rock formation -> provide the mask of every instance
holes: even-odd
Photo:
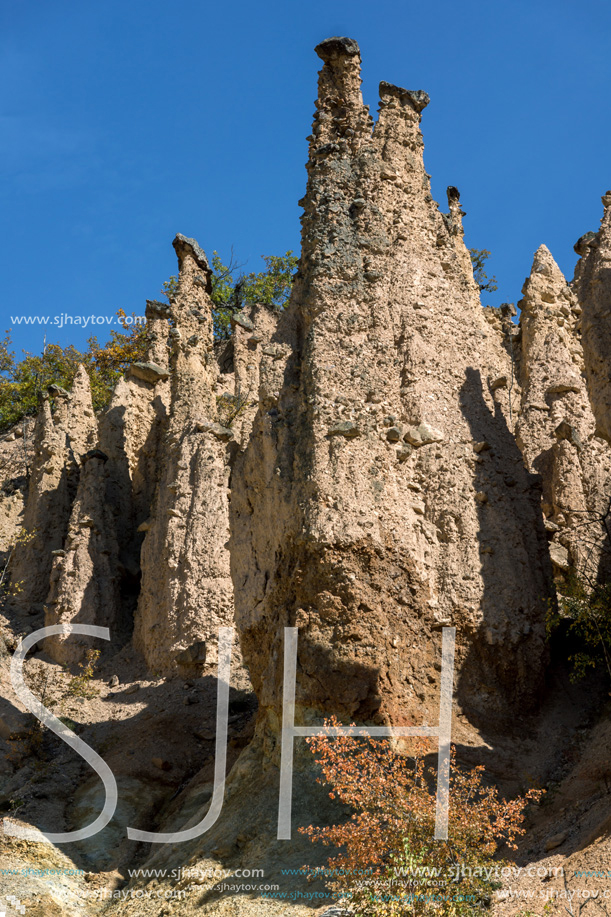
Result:
[[[25,515],[27,533],[13,560],[13,581],[25,582],[19,600],[40,609],[47,599],[47,622],[78,620],[109,624],[120,643],[131,635],[154,672],[194,674],[215,661],[217,628],[235,621],[262,709],[262,730],[278,718],[284,625],[300,627],[298,698],[302,716],[332,712],[382,723],[434,717],[441,626],[458,627],[458,702],[467,712],[497,714],[511,703],[527,706],[535,701],[545,666],[544,615],[554,564],[557,576],[584,562],[595,576],[603,547],[600,532],[595,552],[582,549],[578,529],[584,517],[601,514],[611,478],[609,452],[598,436],[584,381],[584,356],[579,337],[581,307],[590,379],[603,370],[594,328],[604,320],[608,206],[600,233],[581,240],[582,259],[571,291],[545,246],[538,251],[524,293],[520,331],[511,322],[511,307],[482,310],[464,239],[459,191],[449,187],[447,215],[431,197],[419,123],[429,96],[382,82],[377,124],[361,100],[359,47],[350,39],[332,38],[316,48],[323,62],[309,155],[300,265],[286,310],[251,305],[233,316],[231,340],[214,349],[210,264],[195,240],[176,235],[179,281],[169,305],[147,301],[148,354],[119,380],[110,405],[95,422],[86,372],[80,368],[71,395],[51,386],[56,409],[44,398],[36,427],[36,456]],[[79,659],[85,643],[56,641],[47,647],[61,662]],[[605,406],[590,383],[599,430],[604,428]]]
[[[528,474],[507,421],[511,364],[500,334],[487,323],[462,237],[462,215],[457,189],[449,189],[450,215],[443,215],[433,199],[422,159],[421,113],[428,102],[427,94],[381,83],[379,116],[375,128],[360,95],[360,54],[354,41],[334,37],[316,48],[323,61],[308,167],[300,266],[291,299],[275,337],[290,353],[284,369],[267,385],[267,363],[261,365],[261,401],[250,442],[233,475],[231,555],[237,618],[243,652],[268,723],[277,722],[281,694],[283,626],[299,626],[297,701],[303,717],[322,712],[378,722],[434,721],[442,625],[458,627],[459,702],[467,711],[493,715],[509,705],[529,706],[537,696],[545,663],[544,618],[550,568],[541,513],[539,477]]]
[[[82,467],[77,495],[73,507],[63,549],[52,551],[54,560],[50,580],[51,586],[46,605],[45,625],[76,622],[110,627],[115,632],[120,621],[119,560],[113,517],[106,499],[106,455],[96,448],[82,456]],[[70,635],[46,638],[45,649],[57,661],[66,665],[83,660],[86,647],[99,648],[99,641]]]
[[[133,620],[140,589],[142,543],[160,473],[162,442],[167,429],[167,415],[170,401],[168,360],[169,310],[167,305],[147,300],[146,310],[148,349],[145,362],[132,364],[125,377],[119,380],[108,408],[99,420],[99,447],[108,457],[106,468],[106,499],[112,515],[119,556],[121,630],[129,636],[133,628]]]
[[[132,365],[126,379],[119,380],[108,408],[97,423],[93,414],[87,374],[82,368],[76,376],[69,400],[64,396],[56,413],[58,428],[69,430],[70,456],[58,451],[56,477],[78,480],[68,524],[64,521],[55,541],[43,541],[44,562],[36,565],[41,578],[41,594],[47,577],[47,591],[45,624],[80,622],[110,627],[116,645],[131,635],[135,603],[139,590],[141,536],[137,528],[148,516],[157,477],[158,446],[165,419],[168,398],[167,337],[169,329],[162,304],[148,303],[147,309],[148,362]],[[44,647],[54,659],[64,664],[80,661],[91,640],[69,636],[48,639]],[[32,492],[37,511],[45,516],[35,485]],[[75,405],[90,422],[84,432]],[[43,410],[41,424],[49,423]],[[62,490],[56,487],[56,500]]]
[[[77,621],[110,626],[115,651],[132,641],[154,676],[200,676],[217,660],[218,627],[236,625],[245,666],[233,682],[248,695],[248,674],[260,703],[255,737],[230,772],[223,815],[211,831],[180,849],[180,862],[270,862],[286,876],[286,854],[273,854],[277,791],[285,626],[299,630],[296,699],[297,722],[318,724],[326,716],[377,724],[437,724],[442,627],[456,627],[455,712],[460,714],[461,739],[472,739],[481,723],[497,737],[540,701],[548,659],[544,619],[557,582],[575,568],[592,583],[608,575],[609,543],[601,520],[611,500],[611,384],[607,364],[611,346],[611,192],[607,192],[601,230],[581,238],[575,281],[569,286],[545,245],[538,250],[523,290],[519,326],[514,305],[482,309],[464,237],[460,192],[450,185],[446,214],[432,198],[419,125],[429,96],[382,82],[376,124],[360,96],[360,50],[351,38],[330,38],[315,49],[323,63],[310,143],[299,268],[286,309],[251,304],[233,315],[230,340],[214,343],[210,265],[198,242],[179,234],[173,241],[180,270],[169,304],[147,301],[148,353],[119,380],[107,409],[94,417],[87,374],[81,366],[70,394],[54,385],[41,399],[24,525],[10,568],[19,611],[45,611],[45,624]],[[212,796],[207,783],[186,763],[169,807],[160,815],[167,761],[156,758],[154,812],[136,807],[144,784],[132,784],[131,799],[142,823],[196,824]],[[315,791],[324,818],[333,814],[312,780],[294,780],[295,814],[310,819]],[[90,643],[72,637],[47,641],[46,652],[61,663],[79,662]],[[175,867],[175,847],[157,847],[148,865]],[[254,698],[234,698],[235,709],[255,710]],[[107,913],[130,914],[133,903],[126,900]],[[146,667],[126,649],[122,664]],[[233,901],[214,913],[243,913]],[[311,767],[311,759],[296,754],[296,767]],[[152,680],[142,706],[155,696]]]
[[[585,362],[589,394],[600,434],[611,444],[611,379],[608,367],[611,350],[611,190],[602,197],[604,213],[598,233],[588,233],[579,240],[575,248],[581,258],[576,268],[574,285],[582,310],[582,328]]]
[[[153,670],[165,673],[180,670],[184,673],[200,672],[205,662],[215,659],[218,628],[233,621],[233,595],[226,544],[228,537],[228,491],[233,432],[219,423],[215,393],[218,369],[214,354],[210,286],[210,269],[205,255],[194,240],[177,235],[173,243],[179,260],[178,288],[170,304],[171,333],[171,392],[168,430],[159,459],[162,470],[150,518],[140,528],[146,531],[142,552],[142,587],[137,610],[134,639]]]
[[[17,605],[39,613],[47,596],[54,551],[62,549],[72,505],[79,479],[80,456],[95,445],[97,428],[91,400],[89,379],[84,367],[80,366],[75,377],[71,394],[56,386],[51,386],[49,393],[42,396],[34,433],[35,445],[23,525],[23,534],[16,547],[11,569],[11,575]],[[56,409],[52,414],[49,396],[54,400]]]
[[[522,396],[521,411],[516,430],[517,439],[529,468],[542,476],[545,525],[551,540],[549,551],[558,575],[562,575],[572,566],[594,583],[597,578],[606,534],[599,517],[605,512],[611,493],[611,454],[607,443],[596,435],[596,424],[587,392],[580,332],[582,309],[547,248],[542,245],[535,255],[531,273],[525,284],[520,317],[521,345],[516,347]]]

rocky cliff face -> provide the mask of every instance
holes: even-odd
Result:
[[[277,723],[284,625],[300,627],[298,695],[302,716],[331,712],[384,723],[433,718],[442,626],[458,628],[458,703],[468,712],[496,716],[509,704],[532,705],[545,667],[544,614],[554,565],[557,576],[584,562],[594,578],[603,548],[601,531],[594,551],[584,548],[579,531],[584,519],[601,515],[611,476],[608,448],[595,433],[605,425],[604,390],[595,381],[603,371],[605,338],[593,331],[606,321],[604,277],[609,207],[598,235],[581,240],[583,257],[571,290],[544,245],[539,249],[525,289],[519,330],[505,313],[482,309],[464,239],[458,189],[448,188],[448,214],[432,199],[419,126],[428,95],[382,83],[376,124],[361,100],[359,47],[350,39],[332,38],[316,48],[323,62],[309,156],[301,259],[290,303],[282,314],[259,306],[235,315],[232,338],[218,362],[213,341],[210,265],[196,241],[177,235],[178,288],[169,305],[147,302],[149,353],[118,384],[110,407],[95,421],[85,370],[80,369],[71,394],[53,389],[56,411],[43,399],[36,429],[36,452],[24,522],[29,535],[16,551],[11,575],[25,584],[18,600],[38,610],[46,600],[46,622],[81,620],[111,625],[119,643],[130,635],[154,672],[194,674],[215,659],[218,626],[235,621],[267,726]],[[58,639],[47,647],[61,662],[80,659],[84,644]]]
[[[136,618],[135,643],[155,671],[166,672],[179,669],[185,673],[201,672],[206,660],[214,659],[218,628],[233,621],[233,595],[226,544],[228,537],[228,490],[232,432],[219,423],[215,395],[218,367],[214,356],[210,290],[210,269],[205,255],[196,242],[179,235],[174,241],[180,267],[177,292],[171,304],[171,390],[168,429],[160,456],[161,472],[150,519],[141,527],[146,531],[142,554],[142,587]]]
[[[70,394],[56,386],[51,386],[50,397],[55,401],[56,409],[53,416],[47,393],[42,399],[34,433],[34,458],[23,522],[24,537],[16,546],[11,571],[13,585],[18,587],[15,600],[18,606],[40,613],[47,597],[54,550],[62,550],[72,505],[77,490],[80,471],[80,456],[96,444],[96,422],[92,406],[89,379],[84,368],[80,366]]]
[[[608,369],[609,356],[611,345],[611,190],[602,197],[604,212],[599,232],[587,234],[577,242],[576,251],[581,257],[575,272],[574,287],[583,310],[582,320],[584,352],[589,394],[600,434],[611,443],[611,381]]]
[[[550,555],[558,577],[575,567],[593,583],[597,580],[601,560],[606,562],[606,532],[600,520],[607,507],[611,490],[611,454],[607,443],[597,435],[596,422],[587,392],[583,349],[581,339],[582,307],[546,247],[542,245],[535,255],[531,273],[525,284],[520,317],[521,342],[515,348],[522,391],[521,411],[516,430],[517,439],[529,468],[543,477],[542,509],[550,542]]]
[[[609,573],[607,533],[601,522],[611,496],[610,334],[611,193],[605,195],[602,229],[579,240],[576,278],[569,287],[545,245],[538,250],[523,290],[519,326],[511,321],[513,306],[483,310],[464,242],[460,193],[450,186],[446,214],[432,198],[419,125],[429,96],[382,82],[376,123],[361,99],[359,46],[348,38],[330,38],[315,49],[323,63],[309,152],[300,262],[290,301],[282,312],[260,305],[235,314],[230,341],[214,346],[210,266],[197,241],[177,234],[178,287],[169,304],[147,302],[148,354],[119,381],[108,409],[94,417],[86,372],[80,368],[70,394],[54,386],[41,400],[22,537],[10,562],[17,609],[33,611],[32,626],[75,621],[107,625],[127,667],[130,640],[154,676],[201,676],[216,659],[219,626],[234,625],[260,707],[256,736],[231,773],[222,824],[181,852],[182,862],[201,862],[206,855],[267,857],[275,830],[268,813],[276,796],[285,626],[298,627],[297,720],[316,723],[327,715],[376,724],[437,724],[442,627],[457,627],[455,709],[467,746],[477,722],[493,729],[538,706],[547,662],[544,616],[556,582],[575,567],[593,582]],[[198,777],[163,818],[175,828],[202,815],[209,796]],[[89,643],[70,637],[46,642],[51,659],[70,664],[81,660]],[[312,800],[310,783],[295,788],[296,806],[308,818]],[[173,849],[162,847],[155,865],[173,865]]]
[[[499,312],[482,309],[464,239],[458,189],[448,188],[448,214],[432,199],[419,126],[428,95],[382,83],[376,125],[361,98],[359,49],[351,39],[331,39],[317,46],[323,64],[310,149],[301,259],[290,303],[282,314],[257,306],[235,315],[231,344],[218,362],[213,343],[209,264],[195,240],[176,236],[180,280],[170,305],[147,302],[149,355],[119,382],[108,410],[95,422],[85,372],[80,371],[71,394],[54,391],[55,411],[44,401],[37,424],[37,451],[24,523],[31,536],[17,549],[12,576],[26,583],[20,601],[47,605],[46,624],[77,619],[111,625],[120,642],[134,628],[134,642],[154,672],[193,674],[215,660],[217,628],[234,620],[268,726],[277,718],[284,625],[300,627],[298,694],[303,717],[324,711],[382,722],[433,718],[442,625],[454,624],[458,629],[459,703],[469,713],[499,714],[509,703],[532,704],[545,665],[544,614],[554,563],[557,575],[585,559],[577,529],[585,516],[600,513],[611,470],[607,448],[597,436],[583,371],[593,362],[592,332],[602,301],[606,222],[589,244],[571,291],[546,248],[539,249],[524,292],[520,330]],[[73,639],[48,645],[58,659],[74,661],[83,651]],[[600,556],[600,545],[587,556],[593,573]],[[578,331],[583,320],[586,362]]]
[[[527,472],[508,423],[510,361],[499,333],[486,322],[464,244],[458,191],[449,188],[450,214],[444,216],[432,198],[422,159],[421,114],[428,101],[426,94],[381,83],[379,116],[375,128],[360,95],[359,50],[352,40],[331,39],[316,48],[323,61],[304,200],[302,256],[293,294],[276,336],[291,352],[276,391],[266,387],[249,445],[233,476],[231,553],[237,618],[243,649],[261,703],[275,723],[280,696],[283,626],[299,626],[298,702],[303,716],[322,711],[377,722],[434,721],[442,625],[457,625],[459,645],[459,700],[464,709],[495,714],[508,704],[530,705],[537,693],[546,657],[543,622],[549,570],[538,479]]]

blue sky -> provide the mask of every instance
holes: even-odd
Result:
[[[461,191],[468,245],[489,248],[500,290],[487,301],[517,300],[535,248],[545,241],[564,271],[572,277],[575,239],[600,223],[602,194],[611,186],[611,128],[607,100],[611,76],[611,5],[604,0],[491,2],[432,0],[428,3],[346,0],[214,4],[189,0],[105,0],[101,3],[54,0],[0,0],[0,212],[3,331],[15,315],[113,315],[118,307],[139,314],[176,267],[171,241],[177,231],[196,237],[206,251],[228,255],[231,245],[248,270],[260,269],[259,256],[299,248],[299,199],[305,190],[305,163],[320,61],[313,51],[315,43],[333,34],[353,36],[361,45],[365,100],[376,114],[379,80],[429,92],[432,101],[423,116],[426,168],[432,175],[434,197],[445,206],[445,187],[454,183]],[[15,347],[40,350],[43,328],[14,328]],[[82,345],[89,332],[71,326],[46,331],[48,340]]]

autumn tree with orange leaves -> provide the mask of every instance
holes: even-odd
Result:
[[[338,848],[341,852],[330,859],[326,871],[327,887],[359,917],[423,917],[427,915],[454,917],[481,912],[488,908],[494,888],[499,886],[503,860],[492,859],[503,844],[514,850],[516,837],[524,833],[523,823],[526,806],[539,800],[543,791],[533,789],[513,800],[500,799],[496,788],[485,784],[483,766],[466,771],[458,767],[452,747],[448,840],[435,840],[436,771],[424,762],[432,748],[426,740],[410,740],[410,756],[395,752],[388,741],[348,736],[330,737],[326,735],[306,739],[323,773],[318,782],[330,785],[329,796],[348,806],[351,813],[345,822],[328,827],[309,826],[300,830],[313,841]],[[335,717],[325,723],[326,728],[340,725]],[[320,871],[303,868],[312,875],[320,875]]]

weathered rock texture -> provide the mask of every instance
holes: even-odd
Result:
[[[79,369],[69,399],[62,397],[54,419],[59,430],[68,429],[70,449],[55,452],[54,476],[48,483],[51,499],[63,510],[56,510],[56,538],[42,542],[42,556],[33,558],[36,580],[40,579],[40,594],[47,579],[46,624],[81,622],[110,627],[115,644],[130,637],[140,582],[140,549],[143,536],[137,530],[148,516],[158,476],[159,443],[165,423],[168,399],[168,320],[160,303],[147,303],[148,361],[132,366],[126,378],[118,381],[110,405],[97,423],[93,415],[86,373]],[[86,638],[70,636],[47,639],[45,648],[53,658],[65,665],[82,660],[87,647],[96,643]],[[49,512],[41,503],[35,477],[33,492],[35,506],[44,521]],[[40,420],[41,431],[49,426],[48,407],[44,407]],[[78,410],[88,422],[85,430]]]
[[[544,617],[550,569],[540,504],[540,482],[526,468],[507,421],[511,364],[501,336],[485,319],[462,236],[462,213],[456,188],[449,189],[450,215],[439,213],[423,166],[420,118],[428,96],[381,83],[379,116],[375,128],[361,97],[358,46],[349,39],[333,38],[317,46],[323,65],[310,151],[300,265],[291,300],[275,336],[290,354],[279,372],[261,363],[261,401],[250,444],[233,472],[231,553],[237,618],[244,653],[263,709],[274,724],[281,698],[283,626],[299,626],[297,702],[303,716],[319,711],[375,721],[435,720],[441,625],[453,623],[458,629],[458,699],[466,710],[498,714],[512,705],[529,706],[537,695],[545,662]]]
[[[114,522],[106,497],[106,456],[98,449],[84,456],[77,495],[73,507],[63,549],[54,551],[50,590],[46,606],[45,625],[61,623],[84,623],[110,627],[115,633],[121,615],[119,561]],[[70,635],[47,638],[44,649],[58,662],[67,664],[82,661],[86,647],[99,648],[99,641],[87,637]]]
[[[147,301],[146,310],[148,349],[145,362],[133,364],[125,378],[118,382],[109,406],[100,419],[99,445],[108,458],[106,473],[106,498],[112,514],[119,553],[121,584],[122,619],[126,628],[131,628],[140,589],[140,557],[143,535],[161,472],[162,441],[167,429],[167,418],[170,398],[168,337],[169,333],[169,306],[154,301]]]
[[[604,213],[598,233],[589,233],[580,239],[575,250],[582,256],[576,268],[574,287],[583,311],[582,320],[583,343],[589,394],[600,434],[611,444],[611,376],[609,370],[609,359],[611,352],[611,190],[602,197]]]
[[[51,412],[51,404],[47,395],[42,396],[34,434],[34,460],[32,465],[23,525],[23,533],[16,547],[11,568],[11,580],[16,591],[15,600],[20,607],[40,611],[47,596],[54,551],[62,548],[72,505],[79,479],[80,456],[95,445],[97,427],[92,405],[89,378],[83,366],[78,369],[70,394],[52,386],[50,395],[55,402],[55,413]]]
[[[581,307],[547,248],[542,245],[535,255],[531,273],[525,284],[520,316],[521,346],[516,348],[522,394],[521,412],[515,433],[529,468],[543,476],[542,510],[546,518],[545,526],[551,539],[550,555],[559,576],[573,566],[592,583],[597,579],[602,556],[608,548],[605,529],[599,520],[606,510],[611,492],[611,454],[608,444],[596,434],[596,424],[587,392],[580,332]]]
[[[162,469],[150,519],[140,527],[146,531],[142,552],[142,587],[139,599],[134,638],[152,669],[163,673],[180,670],[186,673],[200,671],[205,661],[215,658],[218,628],[233,621],[233,594],[226,543],[228,538],[228,491],[231,455],[235,447],[232,430],[219,424],[215,392],[218,368],[214,355],[210,289],[210,269],[205,255],[194,240],[178,235],[174,241],[179,263],[178,289],[171,303],[171,402],[167,434],[158,460]]]
[[[576,278],[570,288],[544,245],[538,250],[523,292],[519,327],[513,305],[482,309],[464,238],[460,194],[449,186],[447,215],[432,198],[424,166],[420,119],[429,97],[382,82],[376,124],[361,98],[359,48],[351,38],[331,38],[316,48],[323,62],[309,156],[300,263],[289,304],[282,313],[261,305],[236,312],[230,341],[213,344],[211,267],[196,241],[177,234],[178,286],[169,303],[147,302],[148,351],[117,384],[110,406],[95,422],[86,372],[79,370],[71,394],[53,386],[41,402],[24,528],[10,571],[21,610],[46,608],[46,623],[79,621],[107,625],[121,648],[132,638],[154,674],[200,675],[216,659],[218,627],[236,622],[242,649],[259,702],[258,731],[230,774],[222,817],[210,832],[185,845],[156,847],[148,865],[170,869],[186,863],[262,865],[287,879],[286,866],[299,868],[309,854],[275,841],[278,747],[282,698],[284,626],[298,626],[297,719],[318,722],[325,715],[376,723],[436,724],[442,627],[457,627],[456,688],[456,742],[468,745],[477,723],[514,737],[516,717],[537,704],[546,664],[545,613],[557,581],[575,567],[592,582],[609,575],[607,534],[600,522],[611,495],[611,282],[611,192],[607,194],[601,230],[581,238]],[[209,799],[210,766],[162,812],[142,818],[176,830],[201,818]],[[183,913],[262,913],[259,899],[203,900],[180,903]],[[313,780],[295,780],[295,825],[316,811],[329,819]],[[79,662],[89,643],[71,638],[47,642],[46,650],[61,663]],[[91,787],[84,786],[75,810],[91,809]],[[296,766],[312,768],[303,743],[297,742]],[[131,914],[133,901],[126,898],[108,913]],[[164,796],[157,772],[148,805]],[[129,798],[135,812],[143,783],[136,782]],[[269,913],[285,913],[285,905],[268,900]]]
[[[279,313],[274,307],[260,306],[252,306],[235,315],[232,324],[234,391],[233,401],[223,405],[223,399],[218,403],[227,418],[231,420],[236,440],[244,449],[249,440],[259,400],[259,391],[261,383],[261,362],[282,361],[287,352],[274,342],[279,317]]]
[[[300,627],[298,701],[304,716],[329,712],[381,722],[434,718],[441,626],[454,623],[458,630],[458,700],[467,712],[496,713],[535,701],[545,664],[544,617],[554,565],[557,577],[576,564],[596,578],[605,546],[600,529],[593,548],[581,544],[581,522],[600,516],[611,479],[609,450],[595,433],[606,425],[603,374],[608,285],[609,195],[601,231],[579,241],[582,258],[571,290],[545,247],[540,248],[524,291],[520,331],[511,323],[512,307],[482,310],[464,239],[459,191],[449,186],[447,215],[434,202],[423,163],[420,120],[429,96],[382,82],[377,124],[361,100],[359,47],[350,39],[333,37],[316,48],[323,62],[309,159],[301,260],[290,303],[283,312],[259,305],[235,313],[231,341],[214,349],[210,266],[197,241],[176,235],[179,285],[169,304],[147,301],[148,353],[120,379],[109,407],[95,422],[86,371],[79,369],[71,395],[54,386],[41,405],[23,538],[12,562],[13,582],[24,582],[17,600],[37,611],[47,599],[46,623],[77,620],[108,624],[121,642],[133,637],[153,671],[194,673],[215,660],[218,626],[233,622],[234,592],[238,628],[266,723],[274,725],[280,701],[284,625]],[[63,662],[81,659],[85,642],[53,641],[47,649]],[[589,373],[593,415],[583,376]],[[579,339],[582,307],[585,355]]]

